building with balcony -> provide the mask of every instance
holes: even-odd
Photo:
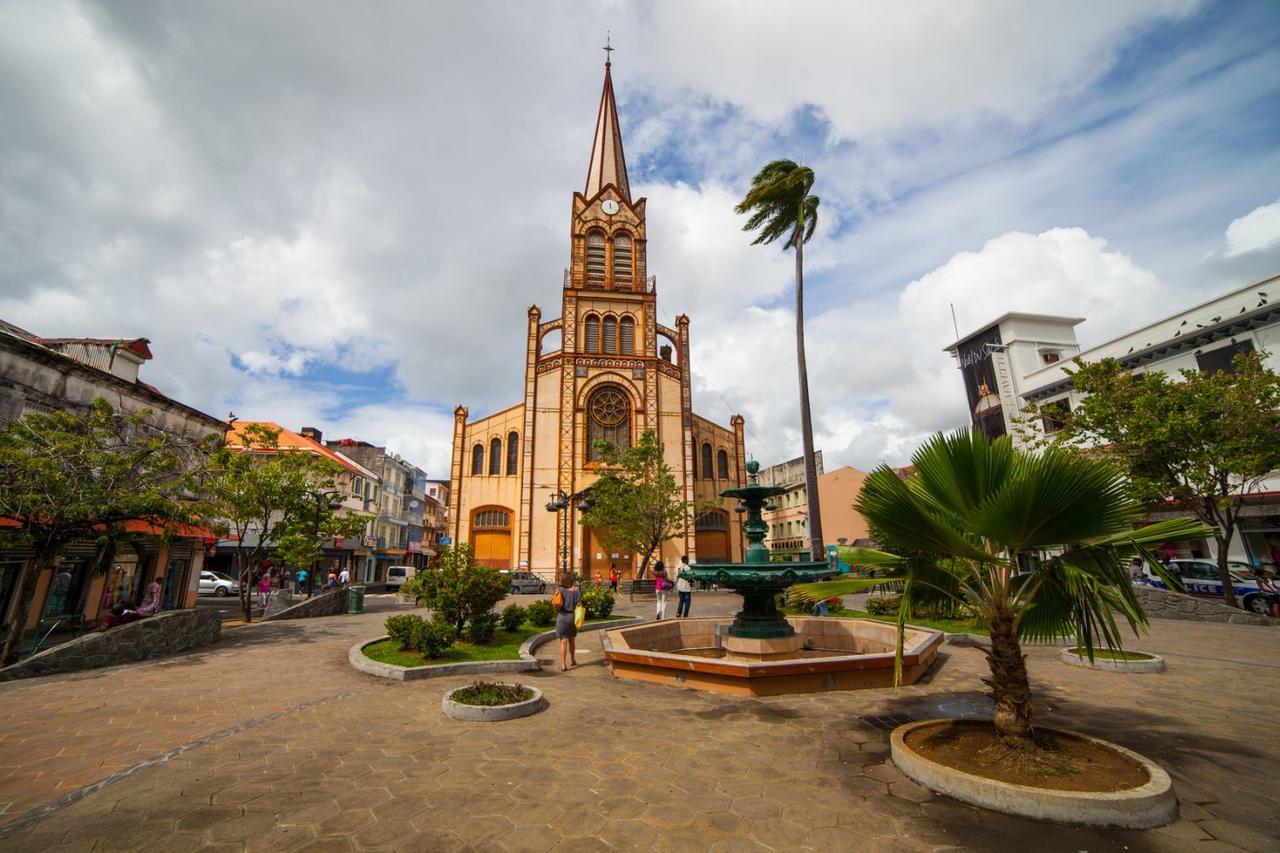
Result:
[[[823,528],[829,548],[836,544],[867,544],[869,534],[866,519],[853,508],[866,477],[866,473],[847,465],[830,472],[819,474],[818,483]],[[808,524],[809,502],[802,463],[798,469],[798,480],[776,485],[786,485],[788,490],[773,499],[774,509],[765,511],[763,517],[769,528],[765,542],[774,561],[798,561],[810,559],[811,543]]]
[[[323,443],[321,431],[313,427],[303,427],[296,433],[273,422],[258,422],[235,420],[227,436],[227,446],[255,453],[284,452],[305,452],[336,464],[339,469],[335,477],[335,494],[325,497],[337,505],[336,514],[357,516],[366,519],[366,536],[351,538],[332,538],[322,543],[324,553],[323,562],[324,568],[349,569],[353,580],[364,579],[373,572],[375,551],[372,536],[376,514],[375,509],[381,488],[379,475],[344,454],[333,450]],[[219,540],[210,567],[234,577],[247,568],[236,566],[236,541]],[[263,425],[279,432],[276,449],[244,446],[245,429],[253,424]],[[251,531],[242,544],[253,545],[256,534]]]
[[[1050,435],[1062,426],[1061,416],[1070,413],[1081,400],[1066,369],[1075,357],[1089,363],[1112,357],[1133,373],[1157,370],[1176,378],[1182,370],[1214,372],[1230,370],[1235,353],[1266,352],[1265,364],[1280,371],[1280,275],[1230,291],[1145,324],[1117,337],[1083,350],[1074,330],[1086,318],[1008,312],[944,347],[957,361],[973,424],[989,437],[1011,434],[1016,444],[1025,442],[1020,425],[1040,435]],[[1240,528],[1228,546],[1229,556],[1256,564],[1274,559],[1280,551],[1280,476],[1273,475],[1246,499]],[[1212,540],[1170,542],[1169,556],[1208,557],[1216,555]],[[1029,420],[1022,413],[1033,405],[1042,414]]]

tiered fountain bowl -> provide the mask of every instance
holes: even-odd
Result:
[[[744,530],[748,543],[743,563],[698,563],[680,572],[680,577],[734,591],[743,598],[743,609],[733,618],[688,618],[645,623],[604,632],[605,655],[616,677],[747,695],[765,695],[892,686],[897,626],[872,620],[823,617],[788,617],[777,608],[777,597],[794,583],[819,581],[835,573],[825,561],[772,563],[763,541],[768,527],[761,514],[766,502],[786,488],[758,485],[758,462],[748,462],[749,485],[720,493],[725,497],[739,499],[745,508]],[[943,640],[940,632],[908,627],[904,640],[903,681],[911,684],[930,667]]]

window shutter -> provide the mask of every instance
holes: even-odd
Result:
[[[635,352],[634,341],[634,334],[635,322],[633,318],[628,316],[621,318],[619,328],[619,352],[622,354],[632,354]]]

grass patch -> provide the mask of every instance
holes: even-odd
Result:
[[[938,619],[910,618],[907,624],[939,630],[948,633],[968,633],[986,635],[990,632],[985,625],[971,620],[955,619]],[[831,617],[866,619],[896,624],[897,615],[874,615],[857,609],[841,608],[838,613],[833,607]],[[811,616],[811,607],[802,607],[784,606],[783,611],[790,615]]]
[[[1138,652],[1126,652],[1117,650],[1099,649],[1094,649],[1093,654],[1094,658],[1116,661],[1148,661],[1154,659],[1152,655]],[[1089,660],[1087,652],[1083,647],[1076,647],[1069,651],[1085,660]]]
[[[531,699],[534,694],[530,689],[522,685],[493,683],[477,681],[471,685],[457,690],[450,694],[451,701],[472,706],[493,707],[513,704]]]
[[[518,660],[520,646],[532,636],[550,630],[550,628],[536,627],[526,623],[513,633],[502,629],[495,634],[492,643],[477,646],[461,639],[435,659],[429,659],[412,650],[401,651],[397,642],[388,639],[364,646],[362,651],[365,656],[377,662],[406,667],[415,667],[441,664],[480,661]],[[607,619],[587,620],[584,628],[593,624],[627,617],[612,616]]]

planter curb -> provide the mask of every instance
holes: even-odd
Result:
[[[495,722],[508,720],[531,715],[544,709],[546,704],[542,691],[528,685],[520,685],[531,691],[533,695],[530,699],[506,705],[496,706],[481,706],[469,705],[452,701],[451,696],[458,690],[465,689],[465,686],[451,689],[445,692],[442,699],[442,711],[447,717],[464,721]]]
[[[1086,656],[1075,654],[1072,648],[1063,648],[1060,653],[1060,659],[1068,665],[1090,669],[1123,673],[1157,673],[1166,671],[1166,661],[1160,656],[1144,652],[1150,658],[1141,660],[1115,660],[1096,656],[1091,664]]]
[[[552,629],[529,637],[519,648],[519,659],[509,660],[461,662],[408,667],[377,662],[364,655],[363,648],[368,645],[389,639],[388,635],[362,640],[350,647],[348,654],[348,663],[358,671],[377,677],[401,681],[409,681],[458,675],[539,671],[540,666],[533,652],[541,645],[554,638],[556,632]],[[637,619],[619,619],[583,625],[587,628],[603,630],[638,623]]]
[[[1140,754],[1103,740],[1074,732],[1064,732],[1115,751],[1143,766],[1151,778],[1140,787],[1117,792],[1093,792],[1061,791],[1014,784],[988,779],[945,766],[920,755],[905,744],[905,736],[916,729],[950,720],[933,719],[901,725],[891,733],[891,757],[896,767],[908,777],[932,791],[997,812],[1051,822],[1108,828],[1143,829],[1166,825],[1177,818],[1178,804],[1168,772]]]

